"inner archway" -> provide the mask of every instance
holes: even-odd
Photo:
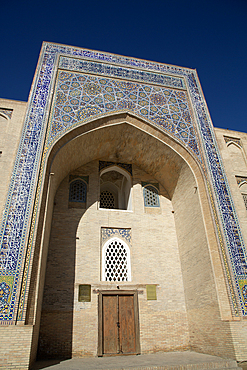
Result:
[[[50,260],[57,264],[58,246],[61,250],[61,239],[57,245],[59,218],[63,213],[63,219],[76,221],[73,233],[69,236],[74,256],[74,269],[71,273],[70,285],[66,288],[73,292],[70,302],[71,322],[71,332],[67,339],[71,341],[71,353],[67,352],[66,356],[91,354],[97,354],[97,341],[89,341],[88,336],[95,336],[97,332],[95,317],[97,310],[96,297],[92,295],[92,305],[85,304],[85,325],[92,320],[92,325],[83,327],[84,341],[79,343],[77,333],[78,320],[82,320],[80,305],[77,298],[78,285],[83,284],[91,284],[92,290],[103,289],[100,275],[101,267],[101,240],[104,228],[110,232],[126,234],[131,229],[131,260],[134,264],[133,277],[128,289],[137,289],[141,285],[154,285],[159,291],[158,296],[162,305],[162,313],[153,325],[160,326],[161,331],[168,333],[165,345],[158,344],[160,350],[187,349],[191,346],[196,349],[196,345],[207,348],[208,353],[215,353],[214,337],[207,338],[204,334],[206,330],[220,322],[220,312],[210,256],[210,243],[216,243],[212,236],[206,235],[212,221],[205,210],[209,207],[202,173],[200,167],[196,161],[183,147],[155,129],[132,117],[131,122],[121,122],[112,125],[110,119],[105,126],[72,138],[55,153],[49,172],[53,174],[50,185],[50,202],[55,202],[58,212],[54,208],[51,239],[49,250],[52,253],[51,243],[55,243]],[[123,213],[121,209],[99,209],[98,204],[100,197],[100,180],[99,161],[106,161],[116,163],[106,174],[120,163],[133,165],[133,208],[131,214]],[[89,177],[88,190],[85,209],[68,210],[65,195],[68,190],[69,176]],[[147,210],[143,198],[143,188],[147,183],[159,190],[161,206]],[[47,331],[46,319],[50,292],[45,288],[44,301],[46,305],[41,322],[41,332]],[[153,351],[157,341],[147,344],[146,335],[146,328],[142,327],[141,343],[145,351]],[[181,328],[180,332],[184,339],[179,339],[172,347],[171,342],[176,325]],[[53,303],[49,315],[53,315],[54,307],[65,307],[62,295]],[[204,294],[209,286],[211,300],[206,302]],[[52,275],[46,274],[46,287],[52,283]],[[150,302],[146,300],[141,302],[140,307],[150,307]],[[172,297],[169,304],[163,299],[168,296]],[[142,308],[139,315],[148,315]],[[138,267],[138,258],[142,258],[142,264]],[[93,312],[90,320],[86,312]],[[168,311],[172,317],[167,321]],[[195,275],[200,284],[195,284]],[[66,243],[63,238],[64,247],[66,250]],[[48,338],[47,347],[52,338]],[[172,282],[166,284],[170,277]],[[224,331],[229,327],[225,324]],[[174,304],[177,299],[180,304]],[[60,324],[55,329],[62,328]],[[195,329],[198,334],[194,335]]]

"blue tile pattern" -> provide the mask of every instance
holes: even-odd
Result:
[[[13,111],[13,109],[8,109],[0,108],[0,113],[2,113],[10,119],[11,119]]]
[[[211,122],[197,76],[194,70],[172,66],[60,45],[44,43],[31,92],[27,114],[10,185],[1,230],[0,271],[0,281],[5,283],[6,297],[9,307],[2,312],[1,321],[8,323],[14,320],[25,320],[26,298],[26,288],[30,273],[29,268],[33,253],[36,218],[41,195],[44,166],[49,147],[55,139],[75,125],[114,109],[131,111],[143,117],[176,139],[201,161],[207,183],[211,183],[216,202],[215,219],[219,213],[223,232],[223,239],[218,228],[219,238],[225,240],[227,254],[222,243],[223,263],[227,272],[229,263],[232,277],[227,273],[229,286],[235,285],[230,292],[234,313],[238,315],[236,307],[236,296],[240,313],[247,317],[246,298],[247,272],[246,253],[237,217],[217,146]],[[54,120],[51,125],[48,138],[45,140],[51,98],[55,84],[59,57],[61,65],[72,70],[60,72],[56,87],[56,103],[54,107]],[[141,103],[146,100],[157,111],[152,113],[143,102],[143,109]],[[180,130],[175,117],[176,113],[180,114],[179,122],[186,124]],[[71,84],[78,83],[84,94],[73,93],[77,88]],[[169,113],[162,112],[170,126],[162,120],[161,109],[168,109]],[[80,107],[77,111],[71,99],[78,99]],[[179,108],[179,112],[172,113],[172,106]],[[168,101],[166,91],[175,101]],[[200,134],[200,143],[197,139],[195,130]],[[193,138],[194,146],[189,144],[189,138]],[[125,98],[118,97],[117,93],[124,94]],[[181,114],[186,111],[186,120]],[[68,89],[63,89],[62,85],[68,85]],[[84,97],[91,100],[83,102]],[[148,113],[140,112],[146,108]],[[17,286],[22,282],[20,291]],[[95,100],[101,97],[103,102]],[[187,132],[184,138],[181,132]],[[204,159],[200,157],[200,149]],[[80,82],[80,76],[85,79]],[[77,116],[77,122],[72,120]],[[192,105],[192,113],[189,101]],[[179,105],[184,104],[184,108]],[[186,87],[187,91],[182,90]]]
[[[93,117],[101,117],[108,113],[114,113],[126,110],[151,122],[163,130],[173,134],[176,139],[183,143],[198,157],[200,157],[195,131],[189,107],[189,100],[186,91],[164,88],[154,85],[139,84],[132,82],[75,73],[69,73],[61,70],[58,75],[55,95],[55,99],[51,126],[49,130],[49,136],[47,140],[49,144],[67,131],[79,124],[88,121]]]
[[[240,186],[244,183],[247,183],[247,177],[240,176],[236,176],[236,180],[238,185]]]
[[[131,229],[127,229],[109,228],[101,228],[101,245],[103,246],[107,240],[111,239],[113,237],[118,237],[123,240],[127,243],[130,248],[131,246]]]
[[[8,314],[9,311],[11,307],[11,301],[10,299],[13,287],[13,278],[12,276],[8,276],[4,275],[6,276],[0,276],[0,321],[4,320],[5,315]]]
[[[9,308],[9,302],[8,304],[10,293],[10,286],[5,282],[1,282],[0,285],[0,310],[1,314],[7,312]]]
[[[68,70],[73,71],[91,73],[95,73],[98,75],[115,77],[119,78],[123,78],[126,80],[132,80],[155,84],[163,86],[170,87],[186,89],[186,87],[183,78],[165,75],[158,73],[142,71],[136,69],[120,67],[114,65],[103,63],[81,60],[73,58],[61,57],[59,63],[59,68]]]

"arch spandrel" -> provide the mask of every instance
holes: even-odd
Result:
[[[232,200],[217,147],[212,125],[197,75],[195,70],[127,58],[119,56],[60,45],[44,43],[42,49],[30,96],[25,123],[10,185],[1,230],[1,281],[14,280],[10,287],[9,309],[2,315],[1,320],[7,323],[16,319],[20,321],[26,320],[24,316],[28,280],[34,247],[36,220],[39,214],[39,199],[43,186],[43,178],[47,163],[42,161],[52,149],[52,141],[60,131],[63,134],[72,129],[70,122],[77,128],[77,123],[91,124],[93,118],[103,118],[109,112],[113,113],[130,111],[140,118],[145,119],[145,114],[140,105],[139,94],[146,85],[152,86],[149,98],[150,106],[159,111],[148,117],[149,123],[160,128],[164,125],[164,133],[174,136],[175,147],[179,141],[194,155],[200,155],[205,161],[205,173],[211,185],[217,212],[221,219],[221,224],[228,253],[231,257],[230,262],[240,312],[243,316],[247,315],[246,303],[241,292],[240,282],[247,280],[247,269],[245,249]],[[53,118],[63,117],[62,113],[56,112],[56,108],[62,109],[69,106],[66,99],[60,105],[51,105],[53,94],[56,100],[58,89],[57,73],[59,68],[66,70],[70,73],[87,75],[89,79],[83,86],[84,96],[90,97],[95,103],[90,105],[85,101],[78,112],[78,121],[72,122],[67,119],[58,121],[55,128]],[[89,85],[94,78],[98,85],[101,78],[113,81],[115,94],[118,90],[126,95],[124,100],[127,105],[117,109],[118,99],[115,107],[106,106],[107,92],[101,91],[104,96],[105,109],[99,112],[101,102],[95,100],[94,96],[95,86]],[[188,95],[185,109],[188,115],[183,116],[182,111],[171,113],[171,106],[178,107],[180,94]],[[174,91],[175,101],[165,102],[165,91]],[[138,93],[132,98],[128,86],[138,86]],[[163,113],[168,120],[165,124],[161,113],[163,108],[169,110],[169,114]],[[135,107],[128,103],[137,100]],[[177,120],[176,113],[181,114],[181,119]],[[110,99],[113,95],[109,93],[109,104],[113,104]],[[194,137],[196,146],[189,140]],[[74,91],[70,85],[68,91]],[[118,87],[125,82],[126,86]],[[186,125],[186,117],[190,120]],[[21,291],[18,289],[22,281]],[[180,122],[186,126],[181,127]],[[66,117],[68,112],[64,111]]]
[[[145,120],[158,127],[163,131],[168,133],[182,143],[195,155],[201,160],[201,158],[195,124],[187,92],[184,88],[179,90],[157,85],[150,85],[133,82],[127,82],[107,77],[97,76],[93,76],[88,74],[75,72],[67,72],[60,70],[57,77],[48,130],[49,133],[46,141],[48,145],[72,128],[87,122],[92,119],[103,117],[108,114],[112,114],[122,112],[129,112]]]

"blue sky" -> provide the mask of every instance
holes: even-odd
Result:
[[[214,126],[247,132],[246,104],[247,96],[247,0],[159,0],[146,1],[134,0],[116,1],[52,0],[24,0],[12,1],[0,0],[1,9],[0,38],[1,51],[0,58],[0,97],[18,100],[27,101],[42,42],[49,41],[103,51],[197,69]]]

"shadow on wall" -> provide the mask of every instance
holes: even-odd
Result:
[[[75,268],[76,234],[77,228],[85,210],[79,209],[66,211],[61,209],[57,203],[56,196],[52,224],[49,249],[48,254],[44,292],[41,319],[37,359],[52,358],[60,358],[62,359],[71,358],[72,352],[72,339],[73,317]]]

